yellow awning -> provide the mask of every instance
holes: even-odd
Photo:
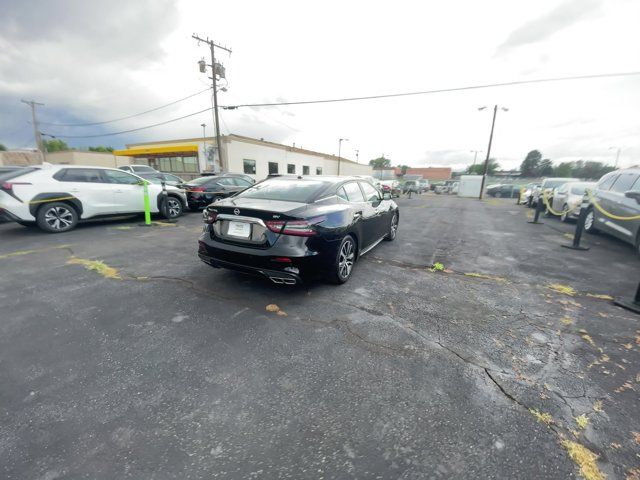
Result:
[[[171,146],[156,147],[142,148],[135,148],[120,150],[114,150],[113,154],[117,156],[130,156],[134,157],[139,156],[144,156],[160,154],[169,154],[173,153],[178,154],[191,153],[198,152],[199,148],[198,145],[175,145]]]

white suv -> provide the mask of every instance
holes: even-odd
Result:
[[[56,165],[47,165],[41,168],[29,168],[0,176],[0,215],[24,225],[36,224],[42,229],[48,232],[57,233],[73,229],[80,220],[144,212],[144,179],[118,169],[84,166]],[[186,205],[186,197],[183,190],[167,185],[166,189],[168,194],[167,203],[169,217],[174,218],[181,215]],[[156,213],[163,211],[162,185],[147,182],[150,202],[150,211]]]

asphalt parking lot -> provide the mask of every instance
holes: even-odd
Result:
[[[0,477],[9,479],[104,478],[326,478],[571,478],[600,472],[610,478],[640,477],[640,317],[613,305],[607,296],[632,296],[640,279],[640,261],[629,246],[605,236],[584,236],[589,252],[563,250],[574,228],[549,218],[541,226],[526,223],[533,212],[506,199],[477,200],[425,195],[400,199],[401,215],[397,241],[384,242],[359,261],[352,277],[343,287],[317,283],[291,288],[205,265],[196,256],[201,215],[188,213],[175,225],[139,226],[140,219],[86,224],[66,234],[50,235],[13,224],[0,224],[0,417]]]

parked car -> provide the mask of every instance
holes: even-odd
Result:
[[[152,173],[137,173],[138,176],[153,183],[161,184],[164,179],[165,185],[170,185],[178,187],[182,186],[185,182],[183,179],[175,175],[162,172],[156,172]]]
[[[446,180],[445,182],[436,186],[434,190],[436,194],[457,194],[459,189],[459,182],[452,180]]]
[[[426,179],[421,179],[423,180],[418,180],[418,184],[421,191],[421,193],[423,193],[429,191],[430,185],[428,180]]]
[[[353,177],[314,176],[310,177],[283,177],[267,178],[232,198],[221,200],[207,207],[204,213],[205,230],[199,240],[199,257],[209,265],[262,275],[279,284],[296,284],[311,276],[321,275],[337,285],[347,281],[357,260],[383,240],[395,240],[399,218],[399,209],[388,193],[382,194],[369,182]]]
[[[533,199],[534,193],[541,185],[537,183],[528,183],[523,187],[524,189],[520,200],[520,204],[525,204],[531,206]]]
[[[382,193],[389,193],[392,198],[398,198],[402,192],[401,186],[399,181],[395,180],[380,180],[379,185]]]
[[[257,183],[256,182],[256,180],[252,177],[248,175],[244,174],[227,172],[218,173],[204,172],[200,175],[210,177],[214,176],[219,177],[229,176],[233,177],[242,178],[251,184]]]
[[[580,212],[580,207],[587,188],[592,189],[596,186],[596,182],[570,182],[562,185],[556,189],[552,199],[549,203],[555,212],[560,212],[560,221],[567,222],[578,217]],[[544,215],[549,216],[555,215],[547,207]]]
[[[504,197],[505,198],[517,198],[519,195],[521,186],[513,184],[498,184],[487,187],[486,194],[493,197],[498,198]]]
[[[24,225],[36,224],[46,232],[59,233],[73,229],[82,220],[144,212],[143,186],[146,181],[136,175],[117,169],[83,166],[55,165],[26,171],[16,171],[4,177],[0,187],[0,208],[8,219]],[[183,191],[174,187],[167,186],[168,196],[167,203],[170,219],[181,215],[186,204],[186,198]],[[151,212],[156,213],[162,211],[162,189],[160,185],[148,184]]]
[[[158,171],[152,167],[151,167],[147,165],[126,165],[118,167],[118,169],[128,172],[133,173],[158,173]]]
[[[402,193],[404,194],[408,194],[409,192],[416,193],[421,193],[421,188],[417,180],[406,180],[402,186]]]
[[[562,185],[566,183],[580,181],[575,178],[563,178],[558,177],[554,178],[547,178],[542,181],[540,187],[533,192],[531,206],[536,206],[539,201],[543,201],[542,199],[543,195],[547,195],[546,196],[550,204],[551,203],[553,195],[555,189]]]
[[[188,206],[192,210],[199,210],[204,208],[216,200],[230,196],[240,192],[253,185],[245,179],[243,175],[238,175],[226,174],[223,176],[209,176],[199,177],[182,185],[186,192]]]
[[[591,192],[592,197],[603,210],[618,217],[629,217],[640,216],[640,168],[632,168],[630,169],[617,170],[603,176]],[[607,233],[633,245],[640,255],[640,219],[628,220],[622,220],[610,217],[604,214],[590,200],[585,219],[585,231],[589,233],[600,231]]]

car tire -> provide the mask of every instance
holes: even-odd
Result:
[[[390,222],[389,230],[388,234],[383,238],[387,241],[394,241],[397,235],[398,221],[398,213],[394,212]]]
[[[585,216],[584,231],[590,234],[594,234],[598,231],[595,225],[595,215],[593,207],[589,207]]]
[[[51,202],[43,205],[39,208],[36,214],[36,221],[39,228],[49,233],[60,233],[72,230],[77,225],[79,218],[76,209],[68,203],[58,202]]]
[[[348,281],[352,273],[356,258],[356,243],[354,238],[350,235],[346,235],[342,240],[337,250],[336,258],[335,258],[330,272],[327,278],[330,283],[337,284],[343,284]]]
[[[565,223],[568,223],[570,220],[569,212],[567,212],[568,208],[568,204],[564,204],[562,208],[562,213],[560,216],[560,220]]]
[[[179,198],[172,196],[168,196],[166,201],[168,208],[168,215],[166,215],[167,219],[172,219],[180,217],[183,213],[183,206],[182,202]],[[165,211],[164,200],[161,206],[161,213],[165,216]]]

